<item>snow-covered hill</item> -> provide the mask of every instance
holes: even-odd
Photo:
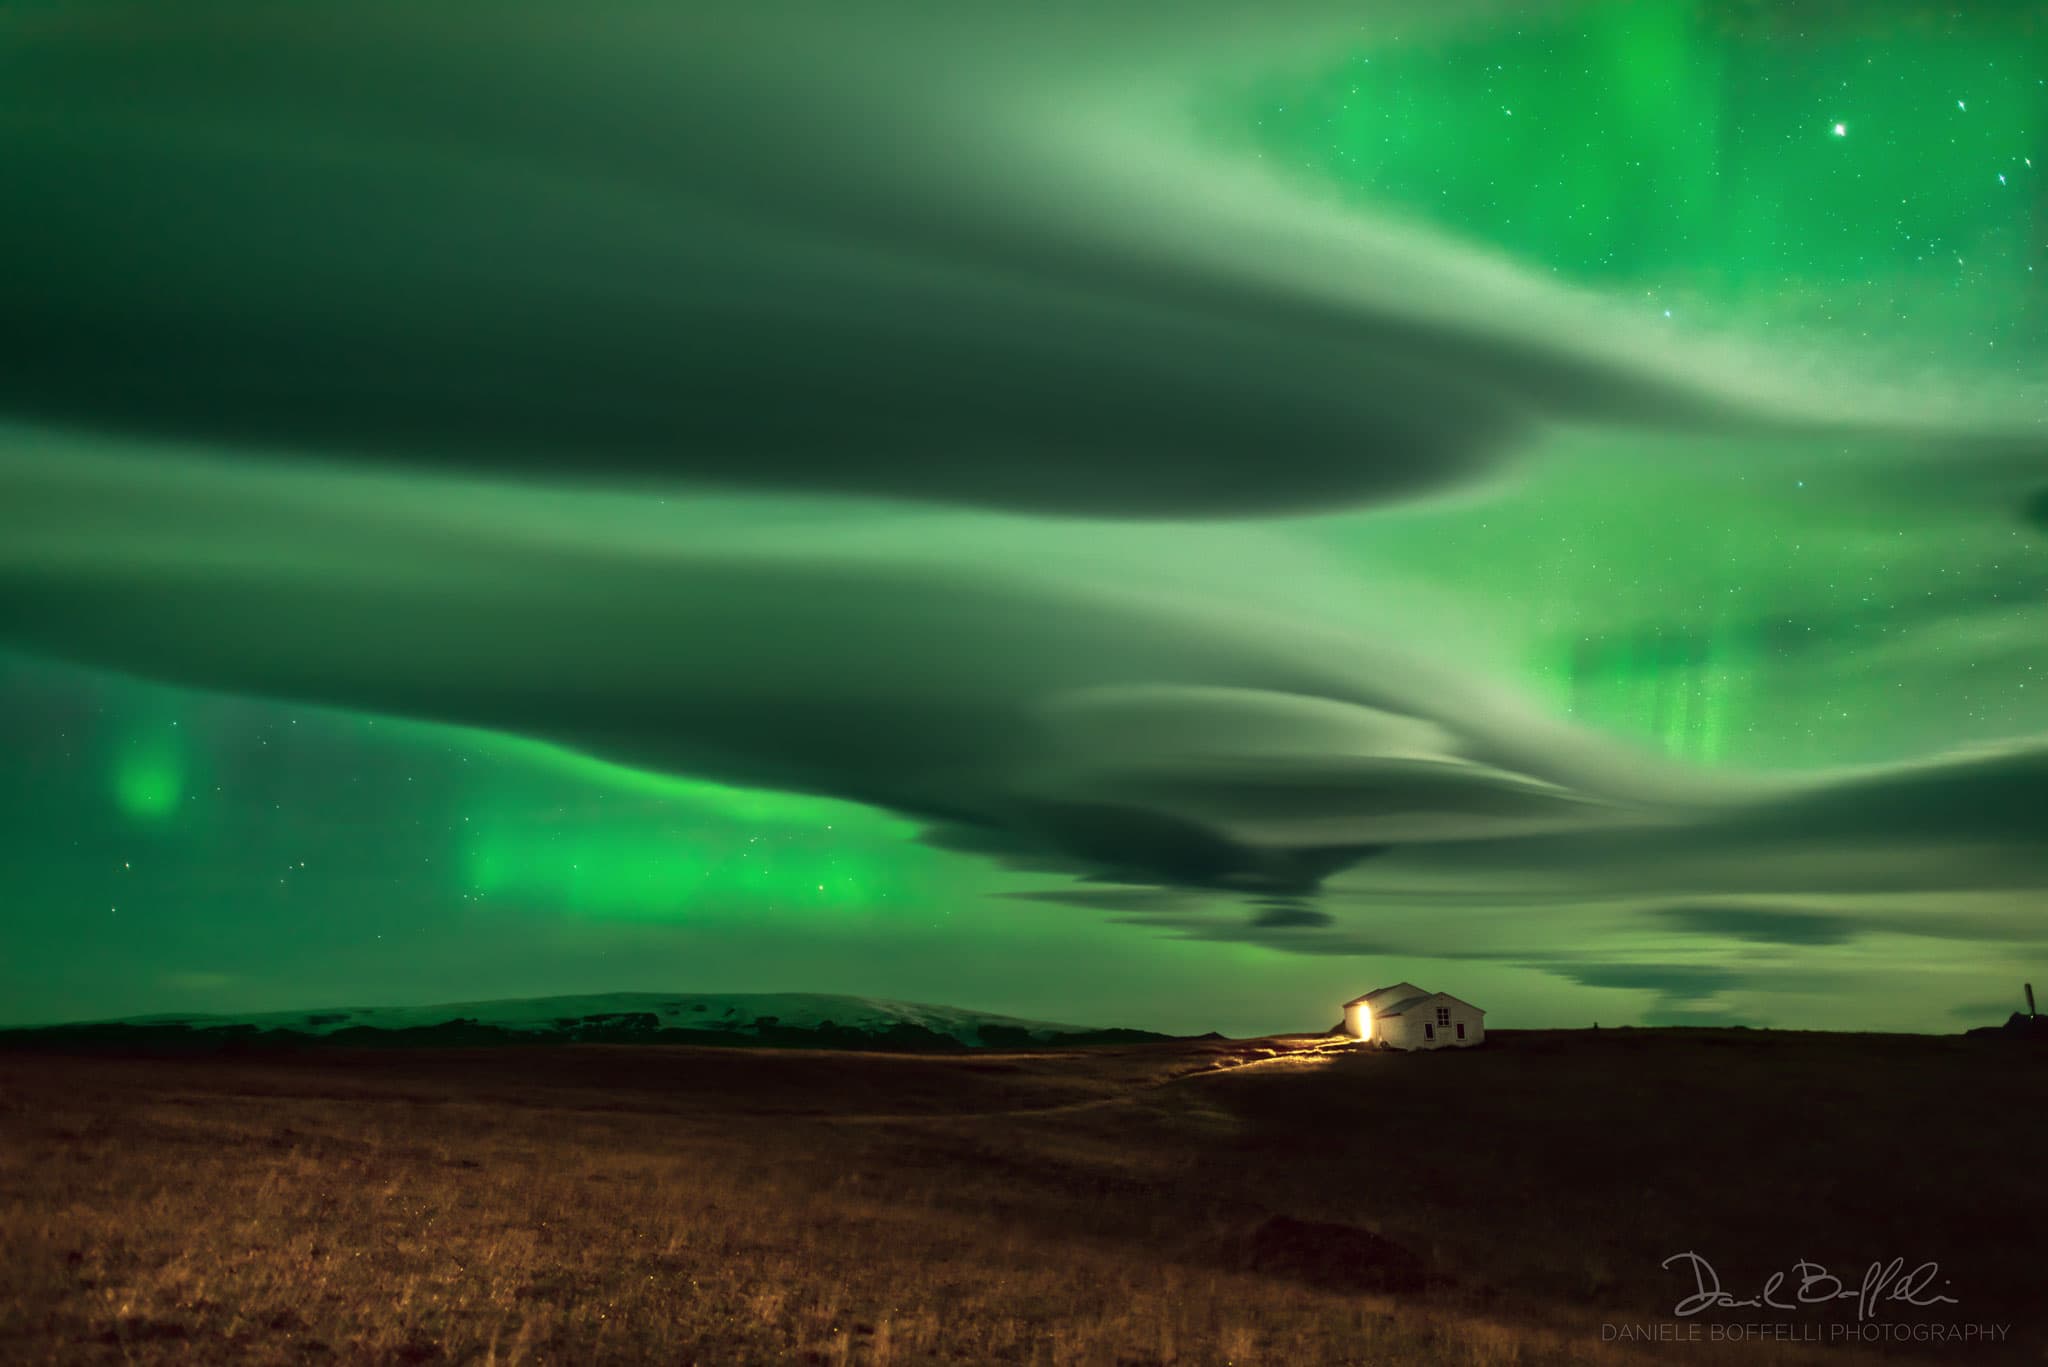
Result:
[[[942,1006],[825,994],[705,994],[613,993],[607,994],[450,1003],[415,1007],[346,1007],[241,1015],[161,1014],[59,1029],[74,1031],[190,1032],[362,1038],[366,1033],[428,1032],[580,1040],[674,1038],[669,1032],[697,1032],[710,1041],[804,1044],[808,1038],[842,1046],[868,1038],[880,1043],[914,1046],[921,1042],[982,1047],[1165,1037],[1139,1032],[1030,1020]]]

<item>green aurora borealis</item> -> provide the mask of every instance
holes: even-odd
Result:
[[[299,27],[212,2],[167,21],[118,4],[20,5],[0,19],[0,172],[42,210],[0,226],[0,252],[32,264],[0,296],[0,1022],[642,989],[844,992],[1192,1033],[1322,1028],[1355,992],[1407,977],[1482,1002],[1499,1026],[1677,1021],[1939,1030],[2003,1018],[2048,932],[2048,14],[2033,4],[1090,5],[982,20],[923,6],[664,6],[609,0],[583,17],[509,4],[480,39],[469,11],[309,5]]]

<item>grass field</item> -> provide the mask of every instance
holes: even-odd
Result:
[[[1751,1031],[1501,1032],[1483,1050],[1404,1057],[1306,1039],[939,1056],[614,1046],[141,1057],[0,1053],[0,1363],[1400,1363],[2040,1361],[2048,1354],[2042,1251],[2048,1190],[2037,1133],[2048,1099],[2042,1051],[1992,1041]],[[1722,1308],[1674,1321],[1670,1311],[1695,1283],[1662,1261],[1688,1249],[1709,1259],[1732,1294],[1752,1296],[1770,1271],[1812,1259],[1854,1284],[1872,1260],[1938,1261],[1949,1305],[1882,1305],[1871,1323],[2009,1325],[2004,1342],[1844,1344],[1850,1301],[1780,1313]],[[1770,1320],[1784,1340],[1628,1343],[1614,1326],[1724,1326]]]

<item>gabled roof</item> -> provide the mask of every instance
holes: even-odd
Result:
[[[1426,993],[1422,995],[1405,999],[1385,1008],[1374,1008],[1375,1019],[1402,1015],[1408,1010],[1418,1006],[1439,1001],[1455,1002],[1483,1017],[1486,1011],[1448,993]]]
[[[1423,993],[1423,989],[1414,984],[1406,982],[1401,982],[1372,990],[1345,1003],[1347,1007],[1363,1002],[1371,1002],[1390,993],[1401,991],[1406,995]],[[1379,1014],[1376,1008],[1375,1014]]]
[[[1471,1003],[1447,993],[1429,992],[1407,983],[1401,983],[1378,989],[1346,1003],[1347,1007],[1363,1002],[1371,1003],[1373,1018],[1382,1019],[1399,1015],[1420,1004],[1440,999],[1457,1003],[1482,1016],[1487,1012]],[[1391,1001],[1377,1000],[1398,989],[1408,994]]]

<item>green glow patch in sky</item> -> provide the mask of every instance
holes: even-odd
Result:
[[[2048,340],[2041,303],[2047,120],[2048,34],[2033,7],[1988,5],[1959,12],[1860,5],[1818,14],[1813,6],[1603,3],[1431,40],[1376,44],[1316,72],[1281,73],[1205,108],[1206,123],[1220,133],[1244,134],[1270,163],[1337,187],[1363,206],[1409,214],[1626,299],[1681,328],[1709,319],[1813,330],[1867,348],[1893,346],[1903,331],[1967,332],[1990,365],[2021,363],[1996,351]]]
[[[471,731],[467,737],[479,750],[558,775],[568,782],[611,793],[643,795],[680,808],[734,823],[833,829],[876,839],[909,839],[917,833],[916,824],[871,807],[830,798],[728,785],[619,764],[549,744],[491,732]]]
[[[137,739],[124,747],[115,764],[113,776],[113,794],[121,811],[135,820],[155,822],[168,818],[177,808],[185,790],[185,768],[180,747],[173,741],[154,735]]]
[[[535,896],[578,916],[619,916],[699,923],[744,919],[749,908],[759,905],[815,911],[826,916],[869,911],[884,888],[903,880],[872,855],[865,861],[827,852],[808,839],[792,846],[786,834],[738,836],[667,830],[637,831],[611,826],[554,833],[529,827],[480,831],[465,848],[466,869],[474,891],[482,897]]]
[[[474,795],[464,812],[462,862],[469,893],[488,900],[512,899],[582,917],[672,921],[696,926],[747,923],[758,912],[862,919],[929,890],[935,852],[913,845],[917,825],[878,809],[834,799],[715,783],[623,765],[544,743],[487,732],[425,727],[416,730],[457,741],[475,763]]]
[[[2005,485],[1974,485],[1964,472],[1927,478],[1902,465],[1887,479],[1831,444],[1594,437],[1566,432],[1542,451],[1544,475],[1461,500],[1320,520],[1311,533],[1369,575],[1413,577],[1456,590],[1518,668],[1520,681],[1565,716],[1695,762],[1771,768],[1890,761],[1958,744],[1989,742],[2048,729],[2048,641],[2019,624],[2048,597],[2048,540],[2014,514]]]

